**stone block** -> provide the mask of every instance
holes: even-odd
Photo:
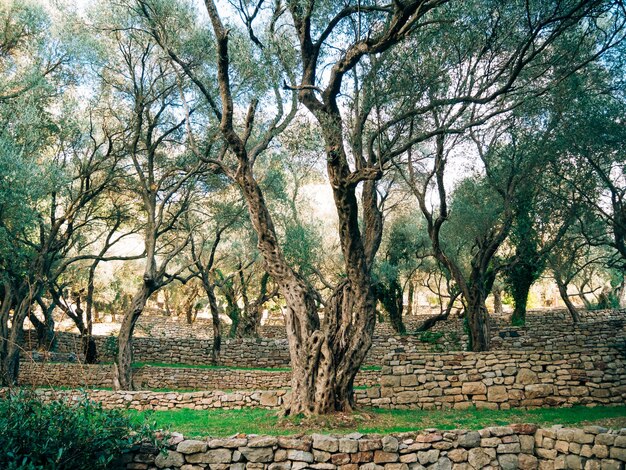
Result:
[[[418,460],[421,465],[425,465],[435,463],[439,459],[440,451],[435,449],[430,450],[418,452],[417,455]]]
[[[359,440],[359,451],[363,452],[375,450],[382,449],[382,443],[381,439],[361,439],[363,440]]]
[[[342,438],[343,439],[339,439],[339,445],[338,443],[339,451],[339,452],[348,453],[354,453],[358,451],[358,449],[359,445],[357,440]]]
[[[487,397],[488,401],[492,403],[499,403],[504,402],[508,400],[508,394],[506,386],[492,386],[488,388]]]
[[[289,449],[287,452],[287,460],[306,462],[311,464],[314,460],[313,453],[296,449]]]
[[[459,436],[458,441],[459,446],[466,448],[472,448],[477,447],[481,445],[481,437],[479,433],[475,431],[471,431],[466,433]]]
[[[400,456],[395,452],[386,452],[382,450],[376,450],[374,453],[374,463],[390,463],[397,462]]]
[[[515,381],[516,383],[524,385],[528,385],[537,383],[538,377],[536,373],[530,369],[523,368],[518,371]]]
[[[474,448],[468,451],[468,461],[471,466],[475,469],[480,469],[488,465],[491,461],[491,457],[481,448]]]
[[[498,462],[503,470],[517,470],[519,465],[519,459],[517,455],[513,454],[498,455]]]
[[[157,468],[180,467],[185,463],[185,459],[182,453],[173,451],[169,451],[165,454],[159,453],[155,459],[155,464]]]
[[[465,395],[483,395],[487,393],[487,388],[484,383],[480,382],[465,382],[462,386],[462,393]]]
[[[248,462],[257,463],[267,463],[272,461],[274,456],[274,452],[272,447],[242,447],[238,449]]]
[[[458,448],[448,452],[448,456],[452,462],[457,463],[459,463],[467,461],[468,455],[468,451],[464,449],[460,448]]]
[[[338,439],[330,436],[319,434],[312,434],[313,442],[313,448],[329,452],[337,452],[339,448],[339,443]]]
[[[392,436],[386,436],[382,438],[382,450],[386,452],[397,452],[399,447],[399,443],[398,439]]]
[[[202,453],[207,451],[208,446],[207,442],[203,441],[195,440],[184,440],[179,443],[176,449],[176,451],[183,454],[187,454]]]
[[[528,454],[524,453],[520,453],[518,458],[519,470],[536,470],[538,467],[538,459],[533,455]]]
[[[529,384],[531,385],[526,385],[524,389],[526,398],[531,399],[542,398],[547,397],[553,394],[553,386],[545,384]]]

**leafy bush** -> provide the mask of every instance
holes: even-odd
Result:
[[[0,468],[14,470],[62,470],[85,469],[111,469],[120,467],[119,457],[131,450],[134,444],[155,435],[153,431],[146,423],[139,424],[131,422],[129,418],[122,410],[104,410],[100,404],[90,401],[85,397],[79,400],[66,399],[45,403],[31,391],[12,392],[0,400]]]

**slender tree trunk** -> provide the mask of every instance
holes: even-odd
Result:
[[[411,280],[408,284],[408,295],[406,312],[406,316],[410,316],[413,315],[414,294],[414,290],[415,288],[414,284]]]
[[[132,364],[133,360],[132,341],[134,329],[137,321],[145,308],[146,303],[150,296],[154,293],[155,289],[144,282],[132,299],[129,310],[125,313],[118,337],[118,357],[117,362],[114,367],[114,388],[117,390],[133,390],[132,373]]]
[[[94,303],[95,281],[95,271],[98,263],[94,263],[90,268],[88,278],[87,291],[85,299],[86,334],[83,340],[83,350],[85,357],[85,362],[88,364],[94,364],[98,363],[98,353],[96,343],[93,337],[93,315],[92,315]]]
[[[502,315],[503,313],[502,294],[502,290],[498,288],[493,290],[492,295],[493,293],[494,309],[494,313],[497,315]]]
[[[204,288],[209,300],[209,305],[211,313],[213,332],[212,359],[213,364],[216,365],[220,363],[221,343],[222,340],[221,335],[221,327],[219,315],[219,310],[213,284],[207,281],[206,284],[203,279]]]
[[[2,303],[0,306],[0,383],[3,385],[9,385],[10,381],[8,375],[7,365],[6,361],[8,353],[9,335],[8,321],[9,321],[10,312],[14,305],[13,287],[9,281],[5,279],[3,283],[2,298]]]
[[[580,323],[580,315],[578,311],[570,299],[567,290],[567,284],[558,278],[556,281],[560,296],[567,308],[571,316],[574,323]]]
[[[6,354],[2,363],[2,381],[4,385],[12,386],[18,384],[20,358],[20,354],[23,348],[23,325],[25,320],[29,314],[33,304],[35,294],[32,290],[25,294],[17,305],[13,315],[11,329],[8,339]]]
[[[618,291],[618,304],[620,308],[626,308],[626,278],[624,278]]]

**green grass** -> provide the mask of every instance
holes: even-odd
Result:
[[[214,365],[197,365],[187,364],[165,363],[137,362],[132,364],[133,368],[147,367],[156,367],[179,368],[206,369],[226,369],[230,370],[253,371],[282,372],[287,372],[292,370],[289,368],[264,368],[242,367],[238,367]]]
[[[189,437],[208,436],[227,436],[239,433],[276,435],[320,432],[340,434],[358,431],[364,433],[386,433],[415,431],[427,428],[450,429],[479,429],[490,426],[497,426],[515,423],[532,423],[545,426],[557,424],[568,425],[583,425],[594,424],[616,428],[626,427],[626,405],[617,407],[584,407],[497,411],[472,409],[461,411],[454,410],[444,411],[398,410],[367,409],[348,415],[339,415],[314,419],[294,418],[281,418],[276,411],[256,409],[203,411],[186,409],[169,411],[132,412],[134,419],[141,420],[145,418],[162,428],[180,432]]]

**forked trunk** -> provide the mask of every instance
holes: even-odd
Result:
[[[124,316],[118,337],[118,355],[117,362],[114,366],[114,388],[117,390],[133,390],[132,371],[133,354],[132,347],[132,341],[134,329],[137,321],[142,313],[149,298],[155,290],[150,288],[145,281],[142,286],[134,296],[129,309]]]
[[[578,311],[574,305],[569,297],[567,290],[567,285],[563,282],[557,279],[557,285],[561,298],[568,310],[571,316],[574,323],[580,323],[580,315]]]

